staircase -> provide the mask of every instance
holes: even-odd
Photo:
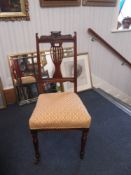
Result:
[[[125,103],[119,99],[115,97],[114,97],[106,92],[99,88],[94,88],[94,90],[108,100],[119,108],[125,112],[130,116],[131,116],[131,106]]]

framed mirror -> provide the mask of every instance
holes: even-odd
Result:
[[[38,93],[38,80],[39,82],[38,69],[37,56],[36,52],[25,52],[27,53],[22,53],[10,55],[9,58],[9,65],[11,73],[13,83],[16,94],[17,99],[17,103],[20,105],[27,104],[25,103],[30,103],[36,101],[39,94]],[[40,59],[42,74],[42,78],[48,78],[53,76],[54,68],[49,50],[41,50],[40,53]],[[44,88],[45,92],[56,92],[57,90],[56,84],[48,84],[50,83],[46,84],[45,83]],[[67,57],[72,56],[73,52],[73,50],[70,46],[70,48],[64,48],[64,57]]]
[[[29,9],[28,0],[0,0],[0,21],[11,21],[20,20],[18,21],[23,20],[30,20],[29,15]]]

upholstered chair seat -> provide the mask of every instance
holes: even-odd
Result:
[[[77,94],[73,92],[64,92],[62,93],[55,93],[41,94],[38,99],[37,104],[35,108],[29,121],[30,129],[51,129],[78,128],[90,128],[91,118],[88,112]]]

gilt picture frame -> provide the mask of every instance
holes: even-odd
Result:
[[[92,82],[90,68],[88,53],[81,53],[83,54],[78,54],[77,59],[77,89],[78,93],[80,91],[84,91],[88,89],[91,89],[92,87]],[[73,77],[74,70],[73,67],[73,57],[67,57],[69,58],[64,58],[61,65],[62,76],[65,77]],[[64,91],[73,91],[74,89],[74,84],[70,82],[65,82],[64,85]]]
[[[0,21],[13,21],[30,20],[29,13],[29,7],[28,0],[1,0],[0,3]]]
[[[80,6],[81,2],[81,0],[40,0],[40,6],[43,7],[54,7],[69,6]]]

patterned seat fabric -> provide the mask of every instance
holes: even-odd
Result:
[[[29,120],[29,125],[30,129],[55,129],[74,128],[89,128],[91,123],[91,118],[83,103],[81,101],[77,94],[73,92],[63,92],[61,93],[55,93],[41,94],[38,99],[36,106]]]

